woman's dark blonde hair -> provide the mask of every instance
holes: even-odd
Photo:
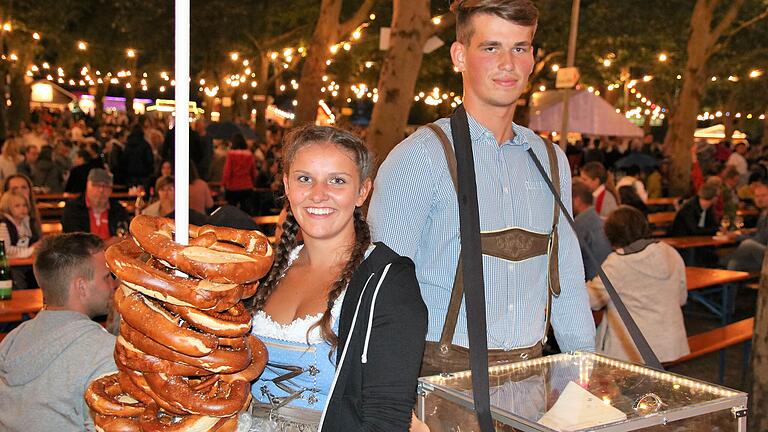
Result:
[[[16,178],[21,178],[26,182],[29,189],[29,193],[27,197],[30,220],[30,228],[37,237],[42,237],[41,218],[38,209],[32,182],[30,178],[23,174],[18,173],[6,177],[3,183],[3,193],[10,190],[10,181]]]
[[[284,175],[289,173],[291,165],[299,151],[313,144],[324,143],[333,144],[350,155],[357,166],[361,185],[372,176],[373,156],[362,140],[350,132],[327,126],[306,125],[292,130],[284,139],[282,166]],[[364,258],[365,253],[371,242],[370,230],[360,208],[355,208],[354,216],[355,242],[349,253],[349,258],[339,277],[329,290],[326,308],[320,320],[309,329],[319,327],[322,337],[331,347],[332,353],[338,345],[338,337],[331,329],[331,311],[335,302],[348,285],[355,271]],[[274,262],[270,272],[260,286],[252,301],[252,310],[261,310],[288,267],[290,254],[295,249],[299,242],[297,238],[300,228],[288,204],[286,218],[282,226],[282,233],[275,248]]]

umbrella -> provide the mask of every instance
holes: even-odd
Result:
[[[633,166],[636,166],[642,169],[658,166],[659,162],[653,157],[649,155],[642,153],[634,152],[620,159],[613,165],[617,168],[625,168]]]
[[[223,122],[211,122],[206,129],[208,135],[215,139],[225,139],[229,140],[234,134],[239,133],[243,135],[246,140],[254,140],[258,139],[256,133],[251,129],[246,126],[228,121]]]

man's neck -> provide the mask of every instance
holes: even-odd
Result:
[[[472,116],[477,122],[492,132],[496,140],[499,145],[513,138],[514,134],[512,126],[516,105],[514,104],[503,107],[499,107],[491,106],[473,98],[465,95],[466,98],[463,103],[468,114]]]

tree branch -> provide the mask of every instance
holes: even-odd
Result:
[[[350,33],[361,24],[365,21],[371,9],[377,0],[365,0],[365,1],[350,18],[339,25],[337,36],[339,37]]]
[[[744,4],[745,0],[730,0],[733,2],[726,12],[721,20],[713,30],[710,34],[712,41],[717,41],[722,35],[733,23],[737,17],[739,11]]]
[[[750,19],[744,22],[726,34],[724,40],[712,46],[712,48],[707,52],[711,55],[715,54],[727,46],[736,34],[752,26],[762,20],[768,17],[768,7],[766,10]]]

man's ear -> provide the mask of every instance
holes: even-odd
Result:
[[[77,276],[70,283],[70,296],[76,296],[76,298],[81,299],[86,297],[88,293],[87,290],[87,282],[84,277]]]
[[[466,48],[461,42],[455,41],[451,46],[450,51],[452,62],[459,72],[464,72],[466,68],[465,67],[465,62]]]

